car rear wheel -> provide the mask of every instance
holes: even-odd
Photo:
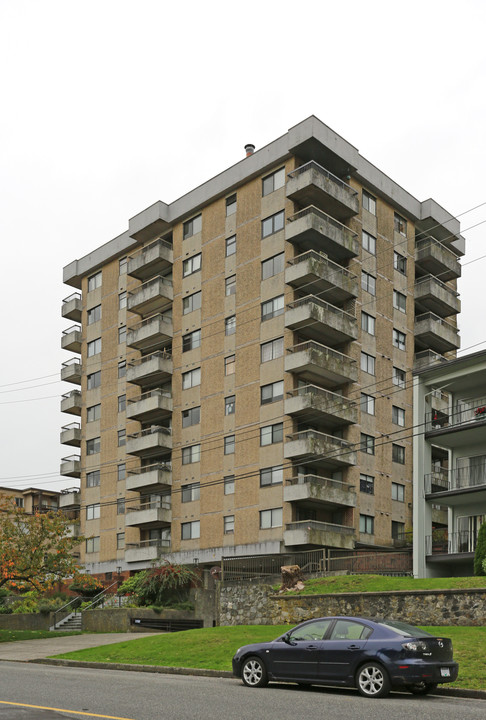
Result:
[[[379,663],[369,662],[359,668],[356,677],[356,686],[362,696],[373,698],[383,697],[389,694],[390,690],[390,682],[387,674],[384,668]]]
[[[242,680],[245,685],[251,687],[262,687],[268,684],[268,678],[265,666],[261,660],[257,656],[253,656],[246,659],[242,668]]]
[[[416,683],[407,687],[410,692],[415,695],[425,695],[429,693],[434,691],[437,687],[437,683],[431,683],[419,682],[421,683]]]

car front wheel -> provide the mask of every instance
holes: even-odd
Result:
[[[415,695],[425,695],[429,693],[434,691],[437,687],[437,683],[431,683],[419,682],[421,683],[416,683],[407,687],[410,692]]]
[[[376,663],[370,662],[362,666],[358,671],[356,678],[356,685],[361,695],[366,697],[375,698],[384,697],[390,693],[390,682],[387,674],[383,667]]]
[[[251,687],[262,687],[268,684],[268,678],[265,666],[261,660],[257,656],[253,656],[246,659],[242,668],[242,680],[245,685]]]

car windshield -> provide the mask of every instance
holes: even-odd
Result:
[[[424,636],[433,637],[433,635],[419,628],[400,621],[379,620],[378,622],[379,624],[392,630],[398,634],[405,636],[414,637],[422,637]]]

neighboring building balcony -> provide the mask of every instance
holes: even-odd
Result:
[[[80,533],[80,521],[78,520],[67,525],[67,536],[70,537],[79,537]]]
[[[146,529],[161,527],[171,523],[172,516],[170,500],[160,498],[135,505],[131,505],[126,507],[125,523],[126,527],[142,527]]]
[[[358,296],[358,280],[356,275],[340,265],[331,261],[325,256],[314,250],[310,250],[290,260],[285,272],[285,282],[296,288],[303,288],[307,293],[319,295],[323,294],[325,301],[340,303]]]
[[[67,382],[80,385],[81,383],[82,370],[82,366],[80,360],[76,358],[72,358],[67,361],[62,363],[61,372],[61,380]]]
[[[289,349],[285,359],[285,371],[291,372],[304,379],[320,382],[336,387],[352,382],[356,382],[358,378],[357,362],[350,357],[314,341],[309,341],[295,345]]]
[[[340,438],[314,430],[304,430],[292,434],[287,437],[284,449],[284,457],[288,459],[312,462],[319,462],[334,467],[345,467],[357,464],[357,455],[351,444]]]
[[[170,429],[164,427],[154,426],[139,432],[129,435],[127,439],[126,448],[127,454],[134,455],[141,457],[147,457],[169,453],[172,449],[172,435]]]
[[[82,297],[80,293],[73,293],[62,301],[62,306],[61,313],[64,318],[71,320],[75,322],[81,322],[82,314]]]
[[[62,395],[61,404],[61,412],[68,413],[74,415],[81,416],[82,400],[81,392],[78,390],[73,390],[69,392]]]
[[[442,353],[454,350],[460,348],[460,341],[458,328],[454,325],[431,312],[415,316],[415,327],[414,332],[416,345]]]
[[[125,560],[127,563],[142,562],[149,562],[157,560],[163,554],[169,553],[171,549],[171,540],[162,540],[148,540],[137,543],[127,543],[125,551]]]
[[[134,419],[143,423],[160,421],[161,419],[169,417],[172,413],[173,404],[171,392],[157,388],[140,395],[127,401],[126,416],[130,419]]]
[[[355,532],[353,527],[339,525],[311,520],[306,520],[290,523],[285,525],[284,538],[284,542],[287,547],[306,546],[342,548],[352,550],[355,546]]]
[[[173,323],[171,317],[161,314],[156,314],[141,321],[131,326],[127,331],[127,346],[143,351],[150,349],[154,349],[169,342],[173,336]]]
[[[81,427],[80,423],[71,423],[61,428],[60,439],[61,444],[73,446],[80,447],[81,443]]]
[[[127,381],[142,387],[153,387],[158,385],[162,385],[171,379],[173,370],[173,362],[171,354],[163,351],[159,351],[137,359],[130,362],[127,369]]]
[[[60,473],[63,476],[78,478],[80,478],[81,474],[81,460],[80,455],[73,455],[66,457],[61,460]]]
[[[476,533],[468,531],[453,532],[449,532],[445,529],[438,529],[431,535],[425,537],[425,553],[427,556],[436,555],[441,555],[474,554],[477,543],[477,538]]]
[[[483,506],[486,502],[486,469],[481,466],[476,467],[467,467],[449,471],[445,470],[432,472],[424,477],[424,487],[426,499],[433,500],[449,507],[465,504],[476,503]]]
[[[443,355],[439,353],[435,352],[431,350],[425,350],[415,353],[414,358],[414,370],[419,370],[432,365],[447,362],[447,358]]]
[[[81,326],[75,325],[62,332],[61,345],[62,349],[77,353],[81,352],[82,335]]]
[[[167,271],[173,265],[173,251],[172,244],[162,239],[159,239],[142,248],[128,258],[128,264],[127,271],[128,275],[132,276],[142,281],[146,280]]]
[[[64,510],[68,514],[73,510],[78,513],[76,517],[80,516],[79,515],[79,510],[81,499],[80,490],[77,488],[62,490],[59,499],[59,508]]]
[[[300,503],[305,502],[323,506],[340,507],[344,506],[349,507],[355,507],[357,501],[355,488],[351,485],[334,479],[313,475],[305,475],[296,477],[289,479],[284,487],[283,498],[285,502],[289,502]]]
[[[340,220],[352,217],[359,213],[359,204],[358,193],[347,184],[314,161],[311,161],[287,174],[286,194],[288,198],[297,203],[302,207],[312,205]]]
[[[128,294],[128,300],[127,307],[129,311],[142,315],[148,315],[163,311],[172,305],[173,299],[173,288],[172,281],[162,276],[158,276],[149,280],[133,291]]]
[[[470,429],[478,426],[481,433],[485,435],[486,413],[486,396],[482,396],[477,398],[471,398],[466,401],[456,401],[454,408],[435,409],[425,414],[425,428],[427,435],[443,435],[451,430],[462,427]],[[465,445],[465,439],[461,442]]]
[[[285,314],[285,327],[296,331],[312,340],[323,341],[331,346],[355,340],[358,334],[357,321],[355,316],[313,295],[309,295],[288,304]]]
[[[128,471],[126,481],[126,490],[151,492],[156,491],[166,490],[172,486],[172,471],[170,463],[155,463],[147,466],[143,466],[138,469]]]
[[[359,255],[359,244],[357,238],[357,234],[344,225],[320,210],[316,207],[311,206],[305,208],[288,218],[288,223],[286,227],[286,240],[297,245],[304,250],[312,250],[327,254],[340,260],[346,260]]]
[[[428,237],[417,241],[415,261],[416,267],[426,273],[438,276],[443,281],[448,281],[461,276],[461,266],[455,253],[433,237]]]
[[[431,275],[428,275],[417,279],[414,290],[415,308],[421,313],[430,311],[441,317],[445,317],[459,313],[461,309],[461,302],[459,297],[459,293],[453,290],[440,280]]]
[[[314,385],[306,385],[288,392],[285,401],[284,413],[300,419],[311,417],[318,423],[335,426],[346,425],[357,422],[357,409],[355,403],[338,394]]]

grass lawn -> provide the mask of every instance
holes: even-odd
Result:
[[[346,593],[381,592],[401,590],[405,591],[426,590],[486,588],[486,576],[470,577],[430,578],[416,579],[412,577],[395,577],[369,574],[371,575],[346,575],[309,579],[305,581],[305,590],[286,593],[292,595],[304,595],[334,593]]]
[[[87,661],[157,665],[173,667],[200,668],[219,670],[231,670],[231,660],[237,648],[241,645],[274,639],[287,630],[291,626],[239,626],[200,629],[168,634],[148,636],[135,640],[59,655],[55,657]],[[460,663],[459,677],[454,687],[486,690],[486,679],[484,671],[484,650],[486,646],[486,627],[428,627],[424,629],[435,634],[453,638],[455,659]]]
[[[11,642],[25,640],[48,638],[69,635],[80,635],[80,632],[51,632],[47,630],[34,631],[26,630],[12,630],[0,629],[0,643],[5,642]]]

